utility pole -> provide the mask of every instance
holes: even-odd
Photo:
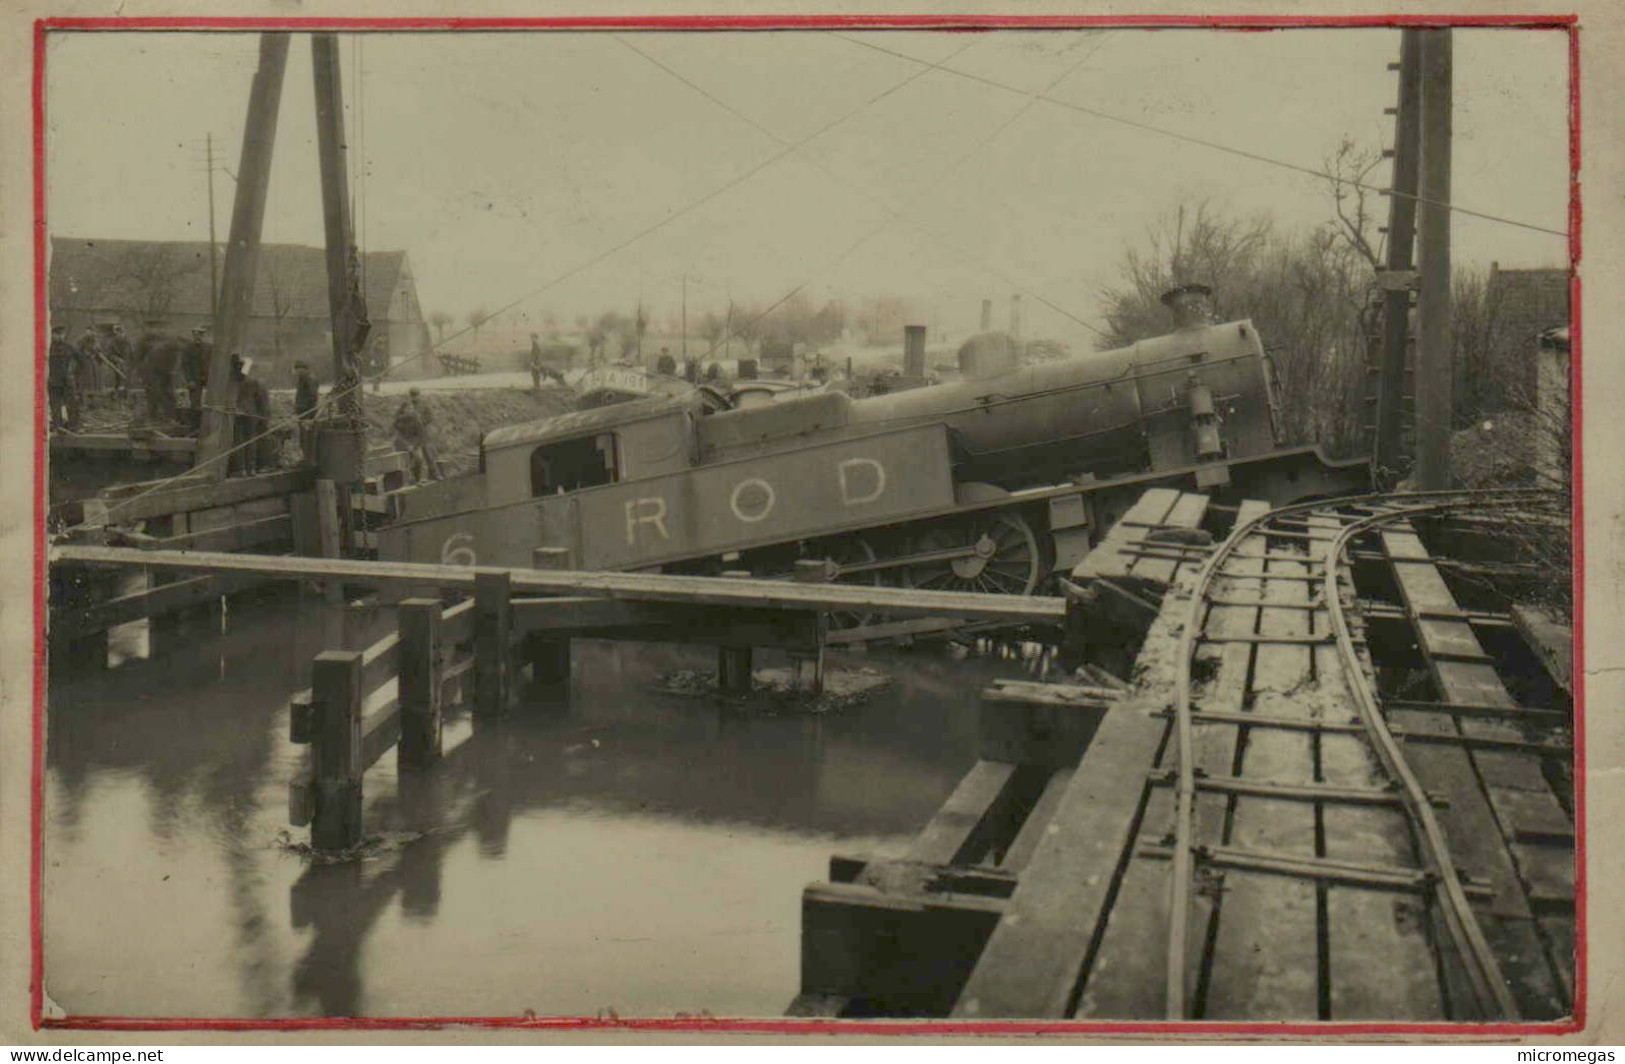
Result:
[[[195,460],[214,478],[225,477],[226,464],[214,460],[230,448],[231,417],[226,413],[231,393],[230,358],[244,343],[251,314],[273,147],[275,142],[281,93],[290,37],[285,33],[261,34],[259,65],[251,86],[230,231],[214,324],[215,347],[210,361],[204,399],[204,416]]]
[[[211,323],[217,319],[219,314],[218,295],[219,280],[217,262],[214,186],[214,162],[212,148],[212,131],[206,135],[206,153],[208,184],[209,247],[211,279],[210,293]]]
[[[687,364],[687,344],[688,332],[686,310],[686,301],[687,281],[686,272],[682,277],[681,322],[681,344],[682,356],[685,368]]]
[[[1416,360],[1416,477],[1421,490],[1448,489],[1450,478],[1450,439],[1453,412],[1450,223],[1452,108],[1452,42],[1450,29],[1420,30],[1420,159],[1418,219],[1419,273]]]
[[[1416,283],[1413,254],[1417,205],[1420,116],[1420,30],[1409,29],[1402,31],[1393,156],[1393,171],[1390,185],[1385,272],[1380,279],[1384,294],[1383,331],[1378,367],[1373,460],[1378,472],[1392,474],[1402,468],[1404,407],[1407,379],[1411,295]]]
[[[359,290],[359,261],[352,261],[355,243],[348,191],[347,162],[339,49],[336,36],[330,32],[312,35],[312,50],[319,166],[323,203],[325,246],[334,366],[334,392],[341,416],[359,422],[361,404],[359,358],[370,326]]]

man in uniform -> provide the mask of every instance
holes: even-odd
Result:
[[[540,390],[541,380],[543,368],[543,355],[539,340],[539,335],[533,331],[530,335],[531,342],[528,363],[533,382],[533,390]]]
[[[50,407],[50,426],[52,430],[78,431],[79,425],[78,351],[66,340],[66,327],[61,325],[52,326],[52,333],[48,354],[48,373],[47,388]]]
[[[100,345],[94,327],[87,327],[78,344],[78,361],[82,391],[103,391],[107,386],[105,367]]]
[[[252,360],[234,354],[231,364],[231,377],[235,390],[234,448],[230,464],[239,472],[249,475],[276,469],[275,440],[268,435],[270,407],[268,394],[263,384],[251,375]]]
[[[300,360],[294,363],[296,373],[294,410],[297,418],[301,455],[306,462],[314,462],[315,419],[319,402],[319,386],[306,361]]]
[[[146,322],[147,330],[137,347],[136,360],[145,395],[146,417],[149,422],[158,425],[173,425],[177,413],[172,381],[173,375],[180,352],[178,343],[174,338],[161,331],[162,319],[150,319]]]
[[[112,325],[112,335],[108,353],[116,379],[115,388],[116,394],[122,398],[127,392],[130,377],[133,372],[133,349],[121,323]]]
[[[212,344],[207,338],[207,328],[203,326],[193,328],[191,338],[184,350],[182,361],[182,373],[186,383],[189,402],[190,419],[200,428],[202,421],[202,399],[207,380],[209,362],[212,357]]]
[[[429,428],[432,422],[432,415],[422,400],[420,389],[412,386],[408,397],[398,410],[393,422],[393,427],[396,437],[396,445],[410,456],[414,479],[420,481],[426,476],[438,480],[441,476],[437,461],[434,456],[429,436]]]

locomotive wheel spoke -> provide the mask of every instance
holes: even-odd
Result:
[[[916,537],[909,551],[917,560],[906,566],[903,575],[908,586],[926,590],[963,591],[997,594],[1032,594],[1041,576],[1042,560],[1035,534],[1025,521],[1013,514],[1003,513],[982,516],[967,522],[929,529]]]

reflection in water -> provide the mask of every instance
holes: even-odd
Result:
[[[448,723],[446,758],[432,770],[397,773],[392,755],[367,774],[367,830],[379,840],[365,861],[318,865],[286,849],[286,782],[300,767],[303,751],[286,743],[286,696],[307,683],[310,659],[334,637],[360,647],[392,620],[286,598],[238,606],[224,634],[202,629],[101,674],[54,683],[50,693],[46,854],[47,990],[72,1015],[580,1015],[611,1008],[623,1016],[706,1010],[718,1015],[776,1015],[797,991],[800,887],[823,876],[831,853],[899,846],[926,821],[975,757],[975,692],[987,677],[1017,672],[1019,663],[956,662],[928,652],[844,661],[887,668],[897,683],[865,704],[827,715],[766,712],[651,691],[661,672],[710,665],[705,651],[635,644],[579,643],[570,704],[523,707],[498,724]]]

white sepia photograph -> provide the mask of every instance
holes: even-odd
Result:
[[[1233,1030],[1572,1033],[1585,1023],[1584,754],[1576,423],[1580,357],[1577,25],[1572,17],[1116,24],[1010,16],[956,23],[717,19],[489,24],[49,21],[35,29],[40,642],[33,1010],[45,1028],[459,1024],[536,1029],[569,1021],[836,1033],[884,1020],[947,1035],[973,1024],[1236,1024]]]

